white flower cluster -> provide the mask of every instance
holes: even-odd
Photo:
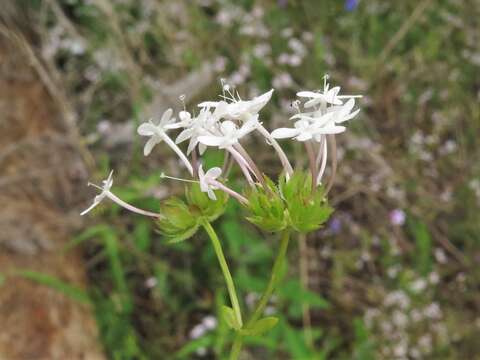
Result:
[[[327,159],[327,149],[326,136],[338,134],[345,131],[345,123],[353,118],[359,113],[359,109],[352,111],[355,105],[355,98],[361,97],[361,95],[339,95],[340,87],[335,87],[331,88],[327,82],[328,76],[324,76],[324,87],[322,91],[315,92],[309,91],[302,91],[297,93],[298,97],[307,99],[303,106],[306,111],[300,112],[300,101],[293,103],[298,110],[298,114],[293,115],[290,119],[295,121],[293,128],[280,128],[273,131],[271,136],[278,139],[292,138],[301,142],[316,142],[320,144],[318,154],[315,162],[316,166],[321,161],[320,168],[314,177],[318,184],[321,184],[321,179],[325,170]]]
[[[209,146],[226,151],[226,165],[231,159],[238,164],[250,186],[264,185],[264,177],[253,160],[239,142],[242,138],[255,131],[265,138],[266,142],[274,148],[283,166],[287,179],[292,175],[293,169],[286,155],[275,139],[293,138],[306,144],[314,184],[320,184],[327,160],[327,146],[326,137],[345,131],[345,122],[356,116],[360,110],[353,111],[356,96],[339,96],[340,87],[330,88],[325,76],[324,89],[318,92],[304,91],[297,93],[299,97],[308,99],[303,106],[308,111],[294,115],[291,119],[295,120],[294,128],[279,128],[270,133],[259,120],[259,113],[272,97],[273,89],[250,100],[242,100],[237,92],[222,81],[223,91],[220,101],[209,101],[200,103],[197,116],[183,109],[178,115],[178,121],[173,115],[172,109],[166,110],[160,119],[151,119],[138,127],[138,134],[149,138],[144,147],[144,155],[148,156],[157,144],[164,142],[176,153],[194,179],[183,181],[198,182],[202,191],[206,193],[213,200],[217,200],[213,190],[223,190],[244,204],[249,201],[226,186],[219,180],[222,174],[222,168],[212,168],[205,172],[197,156],[203,154]],[[98,204],[104,197],[108,197],[122,206],[132,210],[132,207],[119,199],[110,192],[112,182],[111,173],[103,187],[99,187],[102,193],[94,199],[94,204],[82,213],[86,213]],[[180,149],[179,144],[189,141],[186,154]],[[168,133],[173,130],[180,130],[174,141]],[[317,158],[315,159],[314,151],[315,143],[319,143]],[[145,212],[152,216],[161,216],[158,214]]]

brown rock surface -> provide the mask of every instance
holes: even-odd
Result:
[[[97,337],[96,325],[89,306],[82,304],[47,286],[16,276],[10,276],[15,269],[26,269],[48,274],[80,288],[86,283],[81,253],[75,250],[63,253],[63,248],[70,238],[78,216],[78,204],[81,200],[78,188],[86,182],[85,166],[79,154],[76,136],[65,120],[65,113],[46,85],[25,49],[13,38],[6,36],[5,26],[0,34],[0,270],[8,278],[0,287],[0,359],[14,360],[19,359],[104,359]]]

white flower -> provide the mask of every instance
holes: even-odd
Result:
[[[88,186],[92,186],[102,191],[101,193],[94,198],[93,204],[81,213],[82,216],[89,212],[99,204],[106,197],[107,197],[122,207],[128,210],[142,215],[154,217],[160,217],[160,214],[140,209],[129,204],[119,198],[110,191],[113,184],[113,178],[112,180],[113,171],[111,171],[107,179],[102,181],[103,186],[99,186],[88,182]]]
[[[151,119],[149,122],[141,124],[138,128],[137,132],[143,136],[149,136],[150,138],[145,145],[144,150],[144,155],[148,156],[155,145],[163,141],[173,150],[176,152],[191,174],[193,174],[193,169],[189,161],[180,149],[169,137],[166,133],[167,130],[180,127],[179,123],[175,123],[175,118],[170,117],[173,113],[172,109],[167,109],[158,124],[155,124]],[[188,121],[188,117],[186,114],[182,114],[184,117],[183,121]]]
[[[362,95],[338,95],[341,88],[337,86],[330,89],[329,86],[330,86],[326,81],[328,77],[325,77],[324,87],[323,91],[314,92],[310,91],[302,91],[297,93],[297,97],[305,97],[310,99],[304,104],[305,108],[313,107],[319,104],[323,107],[329,104],[334,105],[343,105],[343,99],[349,99],[359,97]]]
[[[166,130],[169,129],[168,125],[173,125],[175,118],[172,118],[173,110],[171,109],[167,109],[162,116],[160,120],[157,124],[151,119],[146,123],[144,123],[139,126],[137,131],[139,135],[145,136],[149,136],[150,138],[145,145],[144,150],[144,155],[147,156],[150,154],[154,146],[164,140],[166,136]]]
[[[352,119],[359,113],[360,109],[358,109],[353,112],[351,112],[355,104],[355,100],[353,98],[348,100],[345,104],[337,106],[332,106],[324,110],[321,109],[311,112],[295,114],[289,119],[299,119],[306,120],[312,123],[317,123],[318,126],[324,126],[330,124],[330,123],[339,124],[343,123]]]
[[[256,97],[251,100],[243,101],[245,100],[238,100],[234,97],[232,93],[228,91],[231,97],[226,99],[232,101],[228,103],[224,101],[216,102],[204,102],[199,104],[198,106],[203,108],[208,107],[212,107],[216,108],[219,106],[223,106],[223,118],[230,120],[237,120],[246,121],[250,120],[254,116],[256,116],[259,112],[268,102],[270,100],[274,90],[273,89],[261,95]]]
[[[248,121],[239,128],[238,128],[236,124],[228,120],[221,123],[218,133],[214,135],[204,135],[198,137],[198,141],[203,144],[209,146],[215,146],[221,149],[229,148],[238,142],[241,138],[249,133],[255,129],[259,124],[258,119],[258,115]]]
[[[199,147],[199,151],[202,156],[207,147],[206,145],[201,143],[199,144],[198,137],[202,135],[208,135],[210,130],[214,125],[217,122],[218,114],[212,114],[208,108],[203,108],[200,113],[197,117],[192,119],[189,113],[184,112],[180,113],[180,117],[184,113],[183,116],[184,120],[182,121],[184,129],[178,136],[175,141],[177,144],[182,142],[188,139],[190,139],[187,151],[187,155],[190,154],[197,145],[198,143]]]
[[[205,173],[201,164],[198,169],[199,180],[200,188],[202,192],[206,192],[208,196],[211,200],[217,200],[216,196],[213,190],[217,190],[219,188],[213,184],[217,182],[216,179],[220,176],[222,171],[219,167],[215,167],[210,169]]]
[[[322,126],[322,124],[312,123],[307,120],[299,120],[294,123],[295,128],[281,128],[277,129],[272,132],[272,137],[277,139],[292,138],[302,142],[314,139],[312,140],[321,141],[320,135],[331,134],[337,134],[343,132],[346,128],[343,126],[337,126],[332,122],[328,122],[326,125]]]
[[[305,97],[310,99],[304,105],[305,108],[313,107],[315,105],[324,103],[325,104],[341,105],[343,103],[337,96],[340,90],[339,86],[329,89],[328,83],[322,92],[302,91],[297,93],[297,97]]]
[[[99,188],[101,191],[101,193],[95,197],[92,205],[82,212],[81,213],[82,216],[89,212],[90,211],[94,208],[106,197],[107,197],[113,184],[113,170],[112,170],[109,175],[107,179],[102,181],[103,185],[102,187],[99,187],[93,184],[88,184]]]

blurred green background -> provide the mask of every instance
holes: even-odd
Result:
[[[38,27],[43,35],[42,54],[53,63],[79,116],[79,128],[95,160],[93,180],[103,179],[111,168],[117,173],[114,189],[119,196],[143,208],[157,209],[163,198],[184,192],[181,184],[159,179],[160,172],[182,177],[181,167],[167,147],[159,146],[147,160],[142,155],[143,140],[135,134],[136,125],[169,107],[183,108],[178,96],[186,94],[187,108],[193,109],[197,102],[216,98],[223,77],[246,99],[275,87],[274,97],[261,116],[268,129],[287,123],[297,90],[322,88],[324,73],[346,93],[365,95],[358,103],[362,113],[352,122],[348,133],[338,136],[340,161],[336,183],[329,197],[336,210],[326,227],[303,242],[292,242],[283,282],[268,309],[282,320],[268,336],[247,341],[244,359],[480,359],[480,208],[480,105],[480,2],[476,0],[363,0],[357,1],[321,0],[290,1],[218,0],[177,1],[143,0],[32,0],[29,5],[39,10]],[[130,214],[104,203],[94,213],[87,226],[70,244],[84,248],[89,280],[88,296],[92,298],[102,344],[111,359],[218,359],[227,355],[232,335],[216,315],[227,296],[213,250],[202,232],[183,244],[166,245],[150,220]],[[264,288],[279,240],[262,233],[242,219],[242,210],[231,201],[226,214],[216,222],[245,310]],[[268,175],[279,172],[278,162],[257,138],[246,145]],[[300,147],[287,149],[299,164],[304,160]],[[205,161],[214,165],[222,156],[211,151]]]

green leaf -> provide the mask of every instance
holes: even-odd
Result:
[[[16,270],[13,274],[49,287],[56,290],[73,299],[79,302],[84,303],[89,303],[90,301],[89,297],[86,292],[81,289],[67,283],[57,278],[47,274],[29,270]]]
[[[0,274],[0,286],[1,286],[5,283],[6,279],[5,274],[4,276],[1,272]]]
[[[201,348],[207,348],[211,346],[213,344],[214,338],[212,334],[208,334],[204,336],[189,342],[177,352],[174,354],[175,358],[184,359],[191,359],[191,355]]]
[[[263,334],[275,327],[278,322],[278,318],[274,317],[266,317],[256,321],[252,326],[244,329],[240,330],[241,335],[252,336],[258,336]]]
[[[230,328],[235,330],[239,330],[241,327],[240,323],[239,323],[234,311],[232,308],[222,304],[221,309],[221,313],[222,317]]]
[[[291,355],[291,358],[296,359],[311,359],[312,355],[305,342],[304,337],[302,331],[293,328],[287,324],[284,328],[284,332],[286,344],[286,347]]]
[[[425,276],[431,271],[432,265],[432,240],[428,229],[425,223],[419,221],[417,222],[412,222],[411,227],[415,240],[416,249],[415,254],[416,266],[419,273]]]

